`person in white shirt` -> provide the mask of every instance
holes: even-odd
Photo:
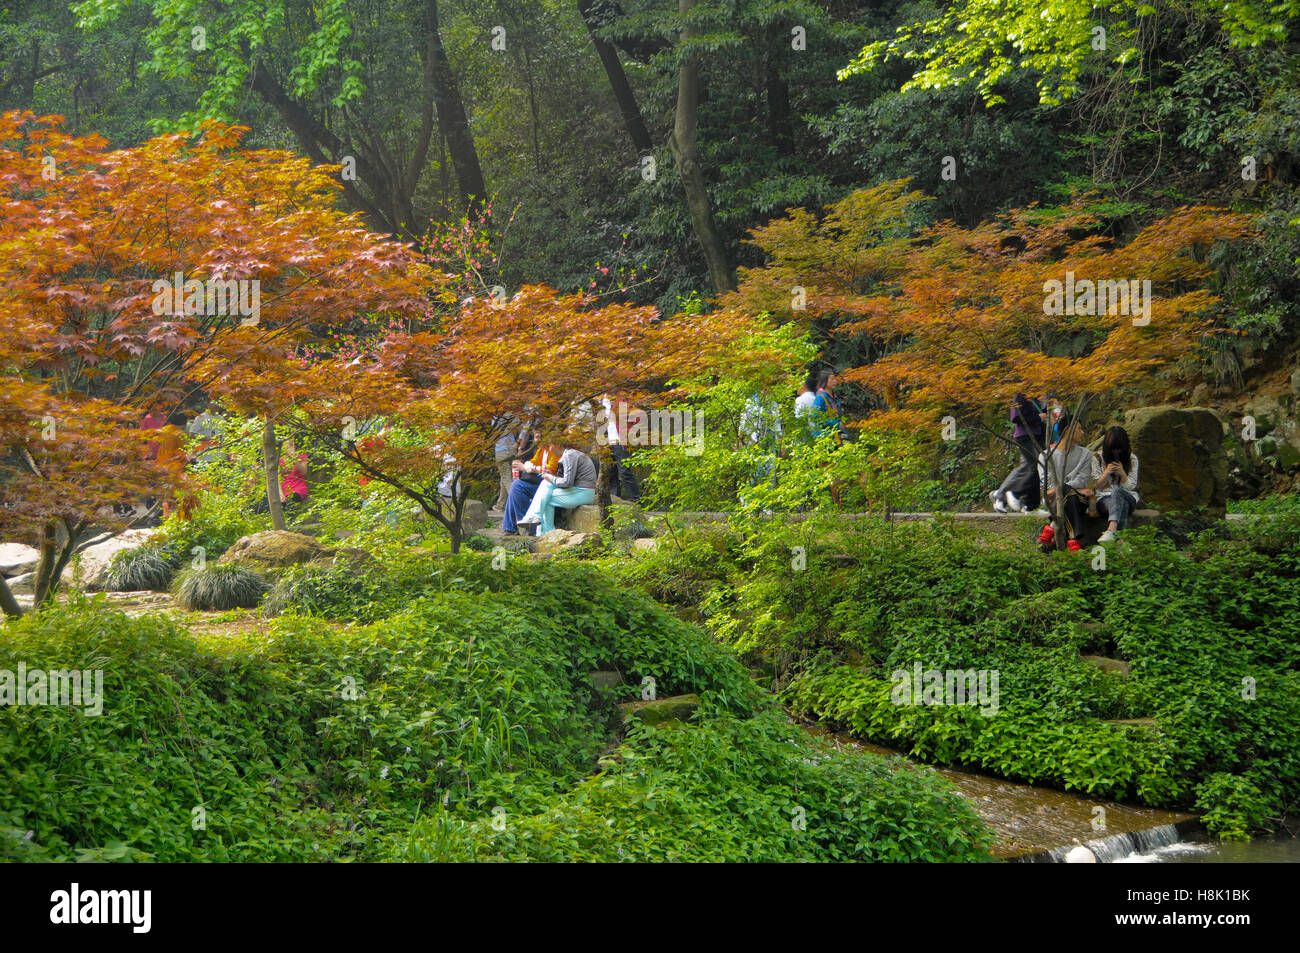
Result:
[[[804,419],[811,430],[811,421],[815,411],[816,391],[816,375],[809,374],[802,383],[801,388],[794,402],[794,411],[796,419]]]
[[[1140,497],[1138,486],[1139,465],[1137,456],[1131,452],[1129,436],[1121,426],[1111,426],[1104,433],[1101,452],[1092,456],[1091,477],[1096,494],[1096,507],[1110,518],[1107,529],[1099,538],[1099,542],[1109,542],[1115,540],[1117,532],[1126,528],[1130,515],[1137,508]]]
[[[625,501],[634,502],[639,500],[641,491],[638,478],[628,462],[629,454],[621,427],[631,429],[645,412],[630,407],[626,401],[607,394],[602,396],[601,403],[604,413],[607,438],[615,468],[610,492]]]

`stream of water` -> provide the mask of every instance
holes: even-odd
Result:
[[[1037,862],[1064,862],[1072,848],[1085,845],[1099,863],[1300,863],[1300,837],[1257,838],[1247,842],[1221,842],[1205,835],[1194,815],[1096,799],[952,768],[928,766],[951,782],[971,803],[994,835],[993,855],[1006,860]],[[836,746],[903,758],[903,753],[830,731],[820,725],[804,725],[809,733]]]

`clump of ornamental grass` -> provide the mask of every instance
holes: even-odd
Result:
[[[151,590],[156,591],[167,591],[175,571],[170,555],[155,547],[142,546],[115,554],[110,561],[105,574],[103,590],[117,592]]]
[[[202,568],[189,570],[178,576],[175,588],[175,601],[185,609],[196,611],[221,610],[256,607],[269,586],[259,573],[241,566],[234,565],[209,564]]]

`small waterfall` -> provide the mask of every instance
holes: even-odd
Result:
[[[1087,841],[1082,844],[1093,853],[1099,863],[1112,863],[1124,860],[1134,855],[1145,855],[1181,840],[1181,832],[1176,824],[1165,824],[1152,828],[1122,833]],[[1023,862],[1040,863],[1065,863],[1068,852],[1076,845],[1065,845],[1017,859]]]

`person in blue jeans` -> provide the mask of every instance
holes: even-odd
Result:
[[[573,448],[565,448],[554,471],[543,468],[540,473],[542,481],[533,497],[527,513],[517,521],[519,526],[537,525],[539,536],[555,529],[554,512],[556,507],[573,508],[595,502],[598,470],[593,461],[585,454]]]
[[[537,490],[543,481],[540,475],[543,470],[550,469],[551,463],[559,460],[564,448],[554,442],[538,445],[535,453],[529,461],[517,460],[510,461],[512,468],[519,471],[519,476],[510,484],[502,522],[502,530],[505,535],[518,535],[518,521],[527,514]]]

